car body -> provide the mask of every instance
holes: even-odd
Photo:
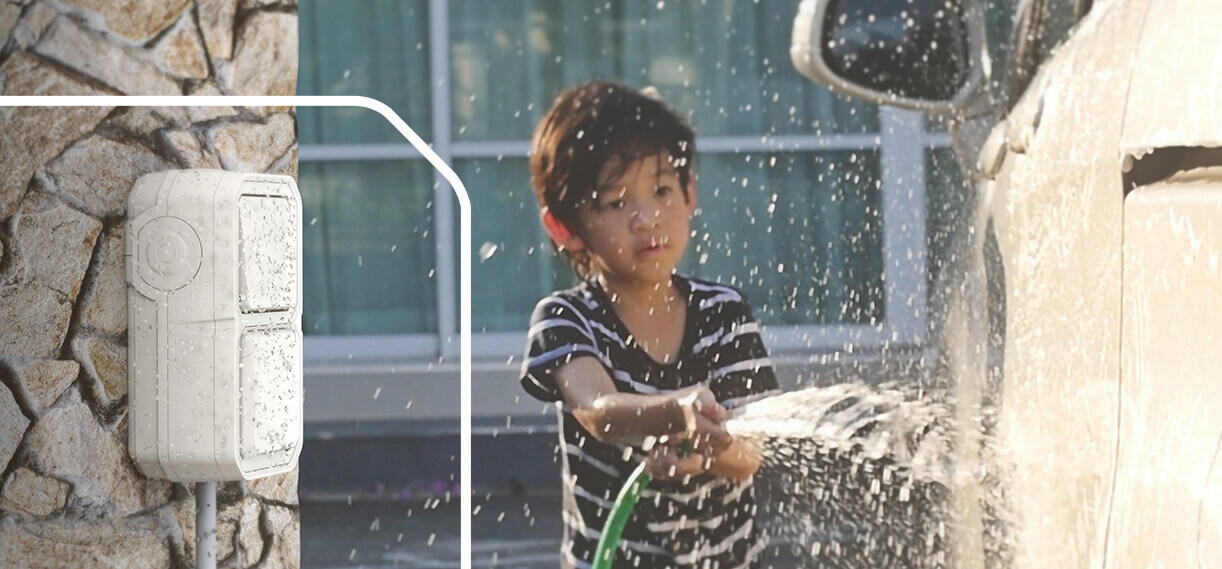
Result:
[[[958,157],[973,178],[955,254],[946,260],[935,341],[950,376],[960,427],[956,449],[954,565],[1075,568],[1222,567],[1222,476],[1215,462],[1222,440],[1222,394],[1212,386],[1222,368],[1222,279],[1216,262],[1222,250],[1222,88],[1222,10],[1207,0],[1022,1],[1018,4],[1006,62],[992,61],[982,39],[984,4],[978,0],[907,1],[905,20],[926,7],[958,28],[958,44],[947,52],[908,36],[903,47],[937,57],[960,57],[956,88],[932,98],[920,89],[881,84],[872,76],[847,77],[843,63],[827,61],[840,41],[861,41],[860,29],[838,36],[837,28],[853,27],[838,0],[805,0],[794,25],[793,58],[800,71],[842,93],[947,116]],[[923,72],[906,57],[890,73],[915,77]]]

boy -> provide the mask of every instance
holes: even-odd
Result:
[[[695,137],[686,122],[659,100],[617,84],[592,81],[562,93],[536,129],[531,150],[532,181],[547,233],[586,282],[542,299],[533,312],[521,382],[526,391],[540,400],[562,402],[559,414],[563,455],[564,527],[561,567],[588,569],[611,506],[630,472],[643,460],[655,481],[645,490],[623,532],[615,568],[680,568],[740,569],[752,566],[763,545],[752,518],[755,508],[751,479],[759,463],[758,454],[720,428],[726,414],[724,403],[776,389],[776,381],[749,307],[737,289],[675,273],[690,236],[690,219],[696,208],[695,178],[691,169]]]

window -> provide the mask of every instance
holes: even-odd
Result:
[[[564,261],[556,257],[539,226],[527,165],[528,142],[535,125],[560,89],[596,77],[656,87],[674,107],[689,114],[697,135],[701,211],[684,271],[737,284],[747,292],[778,353],[840,348],[847,342],[876,346],[888,341],[918,343],[924,330],[926,146],[946,145],[946,135],[927,131],[920,116],[841,98],[797,75],[787,55],[794,2],[612,0],[593,4],[553,0],[363,0],[335,3],[302,1],[300,94],[363,94],[387,102],[449,161],[466,184],[473,206],[473,309],[477,357],[520,355],[529,313],[541,295],[574,282]],[[422,358],[457,354],[457,206],[443,180],[375,114],[361,109],[303,109],[300,115],[302,191],[306,200],[306,331],[317,346],[356,336]],[[378,349],[343,343],[349,354]]]

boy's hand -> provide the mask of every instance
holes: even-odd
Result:
[[[676,391],[672,394],[684,409],[685,415],[689,416],[688,431],[679,435],[678,440],[672,439],[672,444],[687,443],[692,451],[708,456],[713,456],[721,452],[731,444],[733,438],[720,424],[727,418],[728,412],[719,404],[711,391],[706,387],[698,385]]]
[[[686,454],[679,452],[678,447],[670,445],[657,445],[646,458],[646,472],[655,479],[664,480],[670,480],[679,479],[700,474],[708,470],[711,460],[708,456],[698,453]]]

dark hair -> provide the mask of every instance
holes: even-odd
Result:
[[[577,223],[577,209],[595,193],[600,172],[610,163],[625,171],[638,159],[666,152],[676,170],[686,199],[695,147],[693,131],[685,120],[657,97],[645,94],[618,83],[594,81],[572,87],[558,96],[535,130],[530,151],[531,180],[540,207],[546,207],[565,227],[579,235],[581,228]],[[586,251],[565,251],[578,274],[583,278],[589,277],[590,260]]]

